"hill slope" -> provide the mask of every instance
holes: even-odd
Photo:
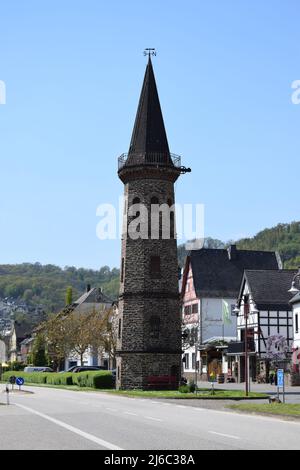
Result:
[[[73,289],[73,300],[80,296],[88,283],[92,286],[101,286],[104,292],[113,299],[117,299],[119,284],[119,270],[115,268],[111,269],[106,265],[97,271],[83,268],[67,267],[63,269],[54,265],[46,265],[25,263],[17,265],[0,265],[0,298],[10,297],[23,300],[30,305],[42,304],[48,312],[57,311],[65,305],[66,288],[71,285]],[[261,231],[255,237],[238,240],[236,243],[239,249],[253,249],[278,251],[282,258],[285,268],[297,268],[300,264],[300,222],[293,222],[289,224],[279,224],[275,227]],[[208,238],[205,241],[205,246],[211,248],[224,248],[230,243]],[[186,254],[184,245],[179,245],[178,250],[178,262],[182,267]]]
[[[22,299],[29,305],[33,305],[42,304],[48,312],[53,312],[58,310],[64,306],[67,287],[71,286],[73,290],[73,300],[76,300],[85,290],[88,283],[92,286],[101,286],[106,294],[114,300],[118,291],[119,274],[119,270],[115,268],[111,269],[107,266],[102,267],[99,271],[88,269],[69,267],[61,268],[54,265],[46,265],[25,263],[17,265],[0,265],[0,298],[10,297],[16,299]]]

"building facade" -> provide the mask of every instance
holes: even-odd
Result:
[[[293,375],[292,380],[294,385],[300,385],[300,291],[290,301],[293,311],[293,338],[292,369]]]
[[[152,64],[149,56],[128,155],[122,155],[119,159],[119,167],[118,176],[124,184],[124,222],[123,226],[119,307],[119,320],[117,350],[117,369],[116,386],[123,389],[138,388],[178,388],[181,371],[181,328],[178,277],[177,246],[175,233],[174,194],[174,183],[184,170],[180,165],[180,158],[170,153],[157,91]],[[160,210],[161,204],[168,208],[166,220]]]
[[[103,293],[102,288],[91,288],[87,286],[86,292],[73,303],[68,309],[69,313],[75,312],[79,314],[83,314],[96,311],[104,314],[108,309],[113,309],[113,301]],[[85,352],[83,356],[83,362],[81,363],[79,355],[72,351],[65,359],[64,370],[77,365],[90,366],[102,366],[111,369],[115,367],[114,361],[109,352],[102,348],[95,350],[90,346]]]
[[[225,346],[237,339],[237,324],[236,317],[233,313],[240,287],[241,280],[245,269],[280,269],[282,265],[279,255],[274,252],[243,250],[238,250],[234,244],[225,249],[218,249],[204,248],[192,251],[186,259],[183,274],[181,294],[182,302],[182,314],[183,328],[189,331],[191,340],[186,342],[184,354],[184,375],[192,379],[199,373],[199,377],[204,380],[208,379],[210,374],[234,374],[228,364]]]
[[[248,372],[249,378],[254,381],[268,381],[270,371],[280,366],[289,372],[293,342],[293,316],[290,301],[292,295],[288,292],[295,272],[294,270],[245,270],[238,299],[239,313],[237,317],[237,331],[238,341],[229,345],[227,353],[231,368],[236,370],[237,381],[245,382],[245,343],[247,340]],[[246,316],[247,318],[247,331],[246,328]]]

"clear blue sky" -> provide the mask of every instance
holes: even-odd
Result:
[[[142,52],[145,47],[156,47],[158,54],[153,61],[171,151],[182,155],[184,164],[192,167],[192,173],[181,177],[176,186],[177,201],[183,203],[205,203],[205,235],[225,240],[254,235],[257,231],[275,224],[299,219],[299,155],[300,107],[291,103],[291,83],[300,77],[300,30],[299,26],[300,4],[298,0],[229,0],[203,1],[195,0],[109,1],[47,0],[17,0],[1,3],[0,50],[0,79],[6,82],[8,103],[0,106],[0,214],[0,263],[36,262],[97,268],[103,265],[119,266],[120,241],[101,241],[96,238],[96,206],[105,202],[116,204],[124,189],[117,176],[117,156],[128,149],[146,62]]]

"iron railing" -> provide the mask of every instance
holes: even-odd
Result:
[[[123,153],[118,159],[118,171],[125,166],[131,166],[140,164],[155,165],[165,165],[168,160],[169,155],[175,167],[181,167],[181,156],[174,154],[151,153],[133,154],[132,159],[128,157],[128,153]]]

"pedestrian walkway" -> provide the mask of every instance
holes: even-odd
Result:
[[[252,382],[250,384],[250,391],[264,393],[272,395],[277,395],[277,386],[268,384],[260,384]],[[286,402],[291,403],[300,403],[300,386],[286,386],[285,389],[286,398]],[[245,383],[226,383],[222,384],[214,383],[214,389],[241,390],[245,389]],[[211,388],[211,382],[203,381],[198,381],[198,388]],[[280,389],[281,394],[283,389]]]

